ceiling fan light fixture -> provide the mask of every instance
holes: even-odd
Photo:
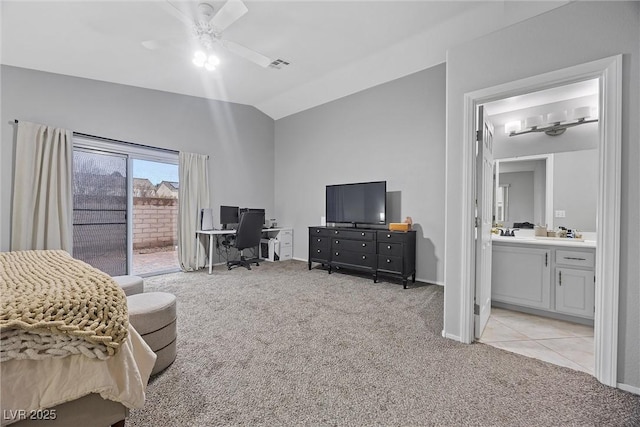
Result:
[[[209,70],[214,70],[222,62],[215,56],[210,56],[207,52],[216,51],[219,46],[244,59],[265,68],[271,65],[274,61],[270,58],[241,45],[222,38],[222,32],[247,13],[248,9],[242,0],[227,0],[219,7],[214,8],[212,4],[202,2],[197,6],[196,13],[189,13],[167,0],[160,3],[167,3],[167,10],[185,24],[192,33],[192,38],[202,50],[194,54],[192,60],[193,64],[199,67],[205,67]],[[142,42],[147,49],[156,49],[158,44],[152,40]],[[285,65],[290,65],[285,61],[281,62]]]
[[[212,71],[216,70],[216,67],[220,64],[220,60],[217,56],[212,54],[208,55],[202,51],[196,51],[193,58],[192,62],[197,66],[202,68],[203,66],[207,71]]]
[[[204,66],[206,61],[207,61],[207,57],[205,53],[201,51],[196,51],[194,54],[193,60],[192,61],[195,65],[199,67],[203,67]]]

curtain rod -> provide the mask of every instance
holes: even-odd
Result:
[[[100,140],[113,142],[145,148],[160,151],[166,152],[174,154],[179,154],[179,151],[163,148],[150,146],[148,145],[136,143],[109,138],[87,134],[85,133],[77,132],[73,131],[73,135],[78,136]],[[18,124],[20,120],[14,119],[14,123]]]

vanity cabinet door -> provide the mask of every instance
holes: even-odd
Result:
[[[513,246],[493,245],[491,299],[496,301],[524,306],[545,309],[550,309],[551,277],[551,251],[547,249],[517,247]]]
[[[569,268],[556,268],[555,287],[556,311],[568,314],[593,318],[594,314],[595,280],[594,272],[589,270],[581,270]]]

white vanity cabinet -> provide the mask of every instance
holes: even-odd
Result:
[[[595,300],[595,276],[594,269],[595,255],[593,251],[587,251],[565,250],[556,249],[555,254],[555,310],[562,313],[592,318],[594,314]]]
[[[497,306],[515,309],[519,307],[524,311],[570,320],[584,319],[589,322],[594,316],[595,282],[595,245],[587,245],[580,242],[536,240],[502,239],[493,241],[491,299]]]
[[[492,256],[492,301],[496,301],[536,308],[549,309],[550,303],[550,276],[551,253],[549,249],[514,246],[500,246],[494,244]]]

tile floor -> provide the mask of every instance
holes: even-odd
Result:
[[[491,316],[481,338],[480,342],[502,349],[594,375],[594,338],[593,327],[492,307]]]

